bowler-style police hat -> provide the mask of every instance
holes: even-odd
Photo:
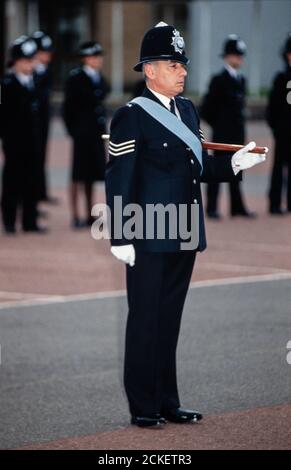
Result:
[[[287,54],[291,54],[291,33],[289,33],[286,40],[282,50],[282,53],[283,59],[287,61],[286,53]]]
[[[227,55],[237,55],[244,56],[246,53],[246,44],[235,34],[230,34],[226,39],[224,43],[222,55],[224,57]]]
[[[32,38],[36,43],[38,48],[38,51],[51,52],[52,52],[53,48],[53,43],[52,39],[48,35],[41,31],[37,31],[33,33]]]
[[[176,61],[186,65],[189,63],[189,59],[185,55],[185,43],[183,37],[180,36],[180,32],[176,30],[174,26],[168,25],[164,22],[160,22],[153,28],[146,32],[141,44],[140,55],[140,60],[134,67],[134,71],[142,71],[142,65],[147,62],[155,61],[168,60]]]
[[[7,65],[10,67],[11,66],[18,60],[23,59],[29,59],[33,58],[37,51],[37,46],[34,40],[28,37],[29,36],[22,35],[13,42],[10,49],[9,54],[9,60]]]
[[[84,57],[94,56],[103,55],[103,50],[102,46],[98,43],[94,41],[89,41],[80,45],[79,54],[79,56]]]

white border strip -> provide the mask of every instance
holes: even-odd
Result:
[[[116,290],[114,291],[109,291],[94,293],[59,296],[51,296],[29,300],[21,300],[17,302],[8,302],[0,304],[0,310],[5,310],[5,309],[31,306],[55,304],[70,302],[74,302],[92,300],[99,300],[113,298],[123,297],[127,294],[125,290]],[[226,285],[242,284],[266,282],[291,279],[291,272],[289,271],[284,273],[280,273],[238,277],[226,278],[211,280],[192,282],[190,285],[190,289],[225,286]]]

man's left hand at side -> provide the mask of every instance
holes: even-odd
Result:
[[[135,250],[133,245],[131,244],[127,244],[129,245],[116,246],[112,246],[111,249],[111,253],[119,260],[133,267],[135,263]]]
[[[256,142],[249,142],[247,145],[235,153],[232,157],[231,161],[233,170],[236,176],[239,171],[243,170],[248,169],[266,160],[266,153],[263,154],[254,153],[250,152],[256,147]],[[269,150],[266,147],[266,152]]]

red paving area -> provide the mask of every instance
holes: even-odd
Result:
[[[91,238],[89,230],[77,232],[70,229],[68,211],[66,207],[64,192],[57,191],[58,196],[62,196],[62,205],[52,210],[49,222],[52,231],[46,236],[18,234],[15,238],[1,236],[0,251],[1,266],[0,277],[0,303],[7,301],[20,301],[24,299],[50,295],[67,295],[124,289],[124,270],[122,265],[110,255],[108,240],[95,241]],[[276,273],[291,272],[291,243],[290,239],[291,215],[278,219],[267,215],[264,209],[265,201],[261,198],[252,197],[250,206],[259,213],[259,219],[254,221],[226,218],[222,223],[207,221],[208,248],[206,252],[198,255],[196,266],[193,276],[194,281]]]
[[[290,427],[291,417],[291,405],[283,405],[274,407],[257,409],[214,415],[206,417],[198,424],[179,425],[170,423],[166,424],[163,429],[155,430],[143,429],[132,426],[110,432],[98,433],[94,435],[67,439],[36,445],[27,446],[22,449],[31,450],[162,450],[291,450],[291,431]]]
[[[18,234],[15,238],[1,236],[0,249],[1,268],[0,275],[0,303],[7,301],[20,301],[29,297],[34,298],[51,295],[67,295],[124,289],[124,267],[110,255],[108,240],[96,241],[91,238],[89,230],[77,232],[69,228],[69,216],[64,191],[54,192],[62,198],[62,205],[50,210],[51,215],[49,221],[52,230],[46,236]],[[194,281],[286,272],[291,272],[291,243],[290,238],[291,216],[278,219],[266,215],[264,198],[252,197],[250,206],[260,214],[258,220],[230,219],[226,216],[224,221],[220,223],[207,221],[208,247],[207,251],[198,255],[196,266],[193,276]]]

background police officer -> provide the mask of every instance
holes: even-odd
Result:
[[[274,79],[268,102],[267,115],[268,123],[272,129],[275,140],[275,148],[274,159],[271,177],[269,196],[269,213],[282,216],[285,212],[282,207],[283,168],[287,169],[287,210],[291,213],[291,120],[291,105],[287,100],[287,94],[290,90],[291,76],[291,35],[289,35],[283,47],[282,54],[285,66],[285,70],[277,73]],[[286,86],[289,82],[289,87]]]
[[[38,166],[39,154],[40,150],[39,107],[33,78],[34,58],[37,48],[36,43],[26,36],[21,36],[13,44],[10,50],[10,60],[9,65],[12,69],[11,73],[5,76],[2,82],[2,103],[0,107],[1,115],[0,131],[3,144],[4,158],[4,165],[2,177],[2,195],[1,204],[3,225],[6,233],[15,233],[17,211],[21,206],[22,212],[22,224],[23,230],[43,233],[44,229],[38,226],[36,213]]]
[[[52,39],[42,31],[36,31],[32,36],[33,40],[36,42],[38,50],[35,56],[35,72],[34,76],[37,89],[40,107],[40,133],[41,147],[40,158],[38,198],[41,201],[51,202],[53,203],[57,201],[48,194],[48,180],[46,172],[47,143],[49,131],[49,126],[51,114],[50,98],[52,86],[52,76],[51,63],[53,56],[53,46]]]
[[[106,178],[107,202],[111,211],[111,232],[112,254],[127,264],[127,292],[129,308],[126,333],[124,380],[131,416],[131,422],[139,426],[159,426],[167,420],[179,423],[201,420],[202,416],[198,411],[185,410],[180,407],[176,373],[176,350],[183,307],[188,288],[197,251],[203,251],[206,247],[206,241],[200,185],[201,181],[213,182],[233,180],[238,171],[252,166],[265,158],[248,152],[254,143],[250,144],[232,157],[225,155],[218,158],[209,157],[204,151],[201,159],[176,135],[137,104],[130,103],[115,112],[111,126],[109,149],[110,160],[107,167]],[[147,86],[143,94],[148,103],[156,104],[160,113],[165,109],[167,118],[173,112],[177,123],[181,120],[192,132],[194,141],[200,139],[198,114],[192,102],[179,96],[183,92],[188,62],[184,49],[184,40],[173,26],[161,23],[147,32],[142,42],[139,62],[133,69],[144,72]],[[131,241],[124,232],[122,236],[114,233],[115,224],[122,214],[124,225],[128,218],[123,210],[131,203],[136,203],[141,207],[144,216],[150,204],[174,205],[179,212],[180,205],[196,208],[194,219],[189,221],[191,225],[199,226],[199,244],[188,251],[182,250],[180,233],[173,237],[167,224],[165,236],[161,239],[156,230],[152,237],[137,236]],[[121,211],[114,204],[116,195],[122,198]]]
[[[92,223],[91,212],[93,201],[93,182],[104,180],[105,162],[105,151],[102,136],[106,128],[106,110],[103,102],[109,91],[109,86],[101,72],[103,61],[103,51],[101,45],[95,42],[86,42],[80,46],[80,55],[83,65],[72,71],[66,84],[64,110],[64,119],[69,133],[73,139],[73,160],[71,194],[71,201],[73,221],[73,227],[78,228]],[[81,187],[85,191],[87,209],[87,218],[85,222],[80,219],[78,208],[78,199]]]
[[[208,92],[205,96],[200,110],[201,115],[212,128],[213,132],[213,141],[218,142],[243,144],[245,140],[245,117],[244,112],[245,104],[246,82],[245,77],[241,74],[239,70],[243,63],[243,59],[246,51],[245,43],[235,35],[231,35],[225,40],[223,51],[224,67],[222,71],[211,79]],[[254,213],[248,211],[243,200],[239,179],[232,181],[229,186],[230,192],[230,211],[232,216],[236,216],[255,217]],[[210,218],[219,219],[220,215],[217,208],[219,192],[219,183],[212,183],[207,186],[207,213]],[[221,152],[219,152],[219,157],[221,156]]]

